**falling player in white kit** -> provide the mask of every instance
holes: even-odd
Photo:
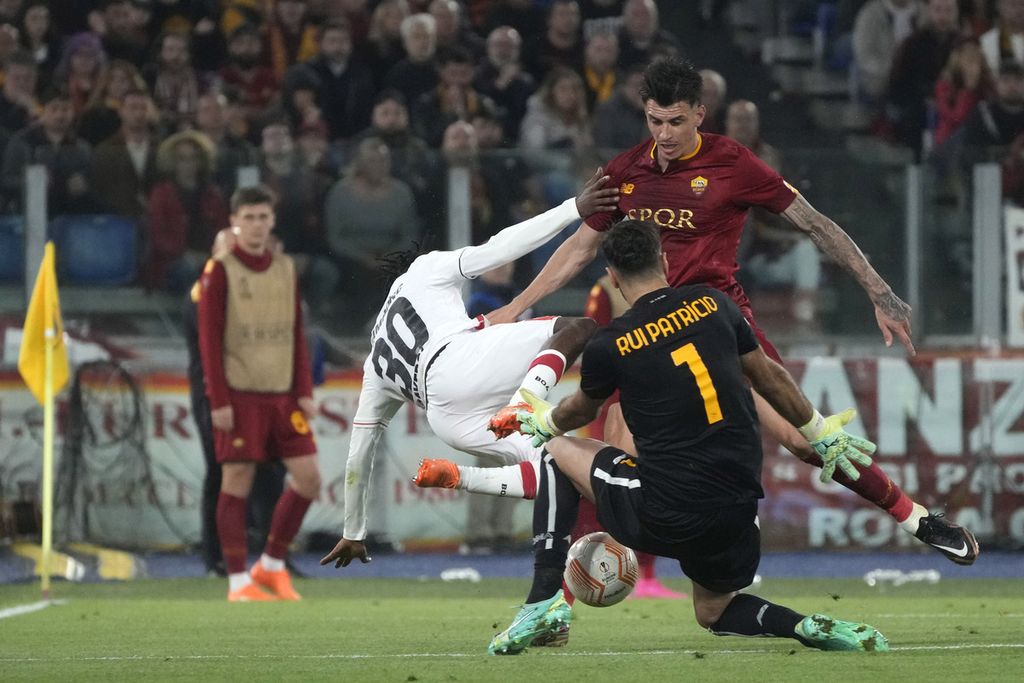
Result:
[[[492,415],[516,397],[520,386],[545,395],[584,346],[597,325],[589,318],[548,318],[489,327],[484,317],[468,318],[461,293],[464,282],[521,257],[550,240],[572,222],[596,213],[615,210],[618,188],[602,189],[607,178],[599,168],[577,197],[531,219],[502,230],[484,244],[451,251],[434,251],[417,257],[392,286],[370,334],[371,352],[364,365],[362,386],[352,430],[345,479],[345,525],[342,539],[320,563],[346,567],[352,560],[370,561],[364,541],[367,531],[367,489],[377,446],[391,418],[405,402],[413,402],[425,411],[431,430],[450,446],[498,464],[521,464],[521,475],[500,481],[491,468],[460,468],[462,476],[474,479],[458,487],[498,494],[500,486],[536,487],[539,451],[520,433],[498,441],[487,429]],[[530,490],[506,490],[508,497],[532,497]]]

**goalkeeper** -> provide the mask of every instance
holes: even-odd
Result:
[[[567,610],[560,585],[569,540],[553,533],[556,523],[575,516],[580,493],[596,504],[599,523],[620,542],[637,550],[677,559],[693,585],[693,605],[698,623],[715,634],[789,637],[821,650],[888,650],[887,640],[873,627],[819,615],[806,616],[739,590],[751,585],[760,559],[760,540],[756,501],[764,496],[760,482],[763,455],[752,393],[745,380],[806,437],[823,460],[822,479],[829,480],[838,468],[854,479],[859,474],[853,463],[869,466],[875,445],[842,430],[854,415],[852,410],[825,419],[811,405],[786,370],[767,356],[735,303],[721,291],[702,285],[670,287],[666,279],[667,264],[655,225],[627,219],[610,229],[603,246],[612,279],[632,308],[593,336],[583,352],[580,389],[554,407],[524,391],[529,408],[519,411],[520,431],[533,435],[535,445],[549,441],[542,459],[537,505],[556,510],[556,515],[534,516],[535,576],[530,596],[510,627],[492,639],[491,653],[515,654],[530,646],[533,638],[566,619]],[[622,411],[636,442],[637,458],[603,442],[555,436],[590,423],[611,393],[620,391]]]

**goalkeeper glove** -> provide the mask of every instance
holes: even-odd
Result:
[[[876,450],[875,444],[865,439],[847,433],[843,428],[847,424],[855,417],[856,413],[854,409],[849,409],[824,419],[816,409],[811,420],[800,429],[801,434],[808,440],[823,462],[820,480],[825,483],[832,481],[837,466],[851,481],[859,480],[860,472],[854,467],[854,463],[866,467],[872,464],[871,454]]]
[[[551,439],[564,433],[554,423],[552,419],[553,405],[537,396],[528,390],[524,389],[520,391],[528,407],[518,411],[516,415],[520,424],[519,431],[524,434],[534,436],[531,442],[534,447],[539,447]]]

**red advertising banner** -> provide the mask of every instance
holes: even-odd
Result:
[[[813,404],[824,414],[855,406],[859,416],[847,429],[852,433],[865,434],[878,445],[876,461],[909,496],[935,512],[940,511],[997,545],[1016,548],[1024,546],[1024,359],[974,355],[871,359],[818,358],[786,362]],[[802,463],[779,446],[766,440],[763,482],[766,497],[761,506],[761,526],[766,548],[795,550],[821,548],[892,549],[915,546],[916,542],[885,513],[838,484],[820,484],[817,469]]]

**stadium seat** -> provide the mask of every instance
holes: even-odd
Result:
[[[25,251],[23,217],[19,215],[0,216],[0,282],[19,282],[24,276],[24,267]]]
[[[123,217],[111,215],[67,215],[55,218],[50,225],[50,234],[57,248],[59,272],[62,280],[70,284],[117,286],[131,284],[137,277],[140,234],[135,223]]]

